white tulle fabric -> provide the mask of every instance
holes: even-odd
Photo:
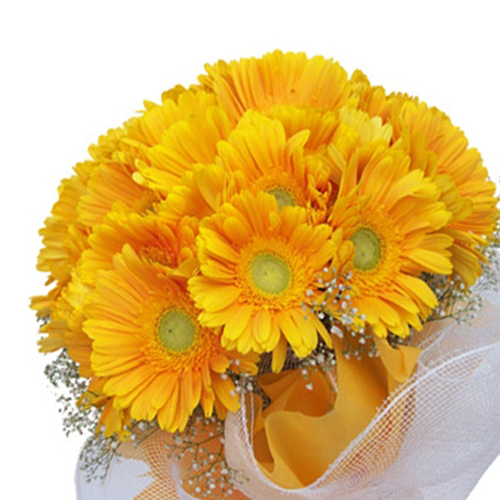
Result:
[[[230,415],[226,422],[226,456],[230,465],[248,479],[239,486],[242,493],[253,500],[286,499],[401,500],[466,499],[485,470],[500,452],[500,292],[484,292],[485,305],[472,325],[458,325],[452,320],[431,323],[414,343],[424,348],[415,375],[391,395],[363,433],[359,435],[316,482],[300,490],[286,490],[270,482],[262,472],[254,459],[246,414],[252,416],[252,408],[243,408],[236,414]],[[117,458],[104,482],[85,483],[77,470],[78,500],[118,499],[193,499],[179,486],[166,496],[140,495],[151,482],[145,463],[138,460]],[[166,474],[175,484],[175,465],[165,459]]]

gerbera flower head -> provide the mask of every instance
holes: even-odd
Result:
[[[410,158],[401,151],[381,147],[364,167],[360,176],[355,156],[348,161],[339,198],[333,208],[329,221],[333,228],[341,228],[345,239],[350,241],[353,247],[353,256],[342,263],[351,270],[352,305],[380,337],[385,337],[389,331],[402,337],[408,336],[410,326],[418,329],[422,327],[421,319],[426,317],[437,304],[437,299],[429,287],[421,278],[423,272],[438,274],[450,274],[452,270],[449,248],[453,242],[451,237],[438,231],[449,222],[451,215],[438,199],[440,194],[437,186],[424,176],[421,170],[410,170]],[[326,282],[336,279],[333,273]],[[336,304],[330,301],[330,306],[334,309]]]
[[[380,87],[372,87],[366,77],[357,71],[352,77],[350,85],[359,97],[359,107],[373,116],[380,116],[385,123],[390,123],[393,128],[392,142],[397,143],[412,157],[412,168],[420,168],[439,186],[441,193],[440,199],[452,215],[450,221],[442,231],[452,237],[454,241],[450,249],[454,272],[460,276],[466,285],[472,285],[482,273],[480,262],[484,260],[478,248],[485,246],[497,226],[498,216],[497,202],[494,183],[488,179],[488,173],[477,150],[470,147],[464,133],[441,111],[405,94],[394,93],[389,95]]]
[[[206,219],[202,225],[198,241],[201,274],[189,279],[189,289],[196,304],[202,311],[199,321],[209,326],[222,328],[222,346],[245,353],[252,351],[259,353],[274,351],[273,366],[276,371],[280,368],[288,345],[301,357],[307,356],[317,345],[319,333],[328,344],[330,339],[323,325],[314,314],[306,317],[303,306],[312,296],[317,275],[335,254],[335,245],[331,238],[332,231],[326,224],[312,225],[307,222],[306,210],[301,207],[285,207],[280,210],[277,201],[272,195],[262,192],[254,195],[244,190],[232,198],[231,202],[222,205],[215,215]]]
[[[184,173],[178,184],[168,193],[167,199],[156,207],[160,216],[169,221],[175,221],[187,215],[200,220],[213,214],[222,203],[229,201],[234,194],[244,189],[256,193],[263,191],[273,195],[280,207],[297,205],[308,208],[309,218],[318,220],[325,218],[326,206],[332,195],[332,187],[329,168],[316,158],[306,155],[305,145],[310,135],[309,130],[298,127],[299,131],[288,138],[282,122],[249,110],[240,121],[236,129],[231,132],[226,140],[222,140],[217,143],[217,153],[214,164],[197,164]]]
[[[114,257],[115,269],[101,274],[95,290],[89,297],[85,307],[87,319],[83,330],[93,339],[92,368],[96,376],[106,379],[103,389],[104,394],[112,398],[115,409],[128,409],[132,418],[138,420],[151,420],[156,417],[160,427],[171,432],[184,429],[191,414],[198,404],[202,406],[206,415],[211,415],[215,404],[223,417],[227,408],[234,412],[238,407],[238,400],[233,382],[224,374],[232,361],[239,359],[239,369],[253,371],[255,366],[237,353],[231,354],[220,346],[220,332],[197,322],[198,311],[180,284],[158,275],[154,266],[140,259],[130,246],[125,245],[122,253]]]
[[[113,211],[108,215],[102,223],[95,227],[93,232],[89,239],[90,248],[83,253],[77,269],[83,281],[91,285],[95,285],[96,273],[100,270],[113,269],[113,256],[121,251],[125,244],[130,245],[139,256],[156,266],[159,272],[163,272],[171,276],[177,275],[189,277],[190,271],[196,267],[194,242],[198,231],[198,222],[187,216],[170,223],[156,213],[152,212],[143,215],[132,212],[122,205],[116,204]]]
[[[162,135],[159,143],[148,149],[147,154],[147,161],[137,162],[139,172],[134,174],[134,179],[141,184],[157,191],[166,197],[173,187],[179,183],[184,173],[192,170],[194,165],[200,163],[204,164],[213,162],[216,154],[216,146],[219,141],[225,139],[236,124],[234,120],[230,120],[223,109],[215,105],[215,97],[203,91],[193,95],[205,105],[193,110],[189,115],[171,125]],[[205,106],[207,101],[211,102],[212,106]]]
[[[49,272],[49,283],[56,281],[59,292],[70,279],[71,270],[78,260],[82,252],[88,245],[87,239],[89,232],[87,227],[78,220],[77,206],[81,198],[86,194],[89,177],[95,166],[94,162],[88,161],[76,165],[74,169],[75,175],[62,181],[59,191],[59,200],[54,204],[51,216],[46,219],[44,228],[40,230],[43,240],[44,247],[40,252],[37,266],[40,271]]]
[[[104,157],[98,160],[89,177],[86,194],[82,196],[77,206],[79,220],[90,228],[102,222],[106,216],[112,209],[114,203],[119,202],[136,212],[143,212],[159,197],[154,192],[140,185],[133,180],[132,176],[136,169],[136,161],[145,155],[145,146],[139,143],[130,142],[125,135],[120,140],[115,151],[113,151],[110,158]]]
[[[113,209],[113,204],[118,201],[124,204],[132,210],[140,213],[146,211],[154,202],[165,198],[167,191],[177,183],[185,170],[200,159],[212,158],[215,153],[215,144],[220,137],[224,137],[231,127],[223,110],[216,106],[216,97],[206,92],[195,90],[174,89],[165,94],[163,101],[160,105],[149,102],[145,103],[145,109],[141,116],[133,118],[124,124],[123,128],[115,130],[100,138],[99,143],[89,149],[96,164],[89,179],[87,192],[78,205],[79,219],[88,226],[92,227],[102,222],[107,214]]]
[[[214,93],[231,116],[239,118],[247,109],[266,110],[280,104],[291,104],[297,106],[312,106],[326,110],[338,109],[347,103],[349,99],[346,71],[337,63],[319,56],[309,58],[303,53],[284,53],[278,50],[258,58],[249,58],[227,63],[223,61],[205,67],[208,74],[198,77],[202,88],[208,89]]]
[[[399,95],[395,98],[400,109],[396,121],[401,129],[401,133],[421,138],[421,149],[430,151],[436,156],[436,182],[441,182],[443,195],[442,199],[453,216],[450,223],[442,230],[454,238],[454,243],[451,249],[454,269],[467,285],[472,285],[482,273],[480,263],[482,259],[477,248],[487,244],[497,225],[497,200],[495,196],[495,184],[488,179],[488,173],[482,162],[481,156],[475,148],[470,148],[466,137],[460,129],[454,126],[446,115],[435,108],[431,108],[415,99],[409,99]],[[417,150],[414,154],[422,154]]]
[[[280,208],[287,206],[303,206],[319,212],[324,210],[332,191],[328,170],[321,162],[312,160],[306,161],[305,154],[305,146],[310,135],[309,130],[303,129],[287,139],[284,125],[276,119],[272,119],[251,111],[246,113],[228,139],[218,144],[218,155],[217,162],[232,174],[236,191],[245,189],[255,193],[263,191],[274,196]]]

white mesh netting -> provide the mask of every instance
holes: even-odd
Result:
[[[358,436],[320,478],[308,487],[297,490],[285,490],[268,480],[255,461],[247,416],[252,414],[252,408],[244,408],[226,419],[226,456],[230,465],[250,480],[241,482],[240,492],[230,498],[250,498],[254,500],[285,499],[324,499],[335,498],[348,500],[367,499],[465,499],[488,466],[500,452],[500,326],[497,321],[500,299],[500,292],[484,292],[485,305],[472,325],[459,325],[451,320],[432,323],[414,343],[424,348],[414,376],[391,395],[363,433]],[[161,443],[149,443],[150,449],[137,449],[134,456],[115,458],[106,479],[100,482],[85,483],[77,469],[77,491],[79,500],[126,500],[193,499],[176,482],[174,465],[166,459]]]

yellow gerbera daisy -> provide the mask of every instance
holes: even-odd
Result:
[[[194,244],[198,229],[197,220],[183,219],[175,225],[169,225],[154,213],[144,216],[131,212],[122,206],[115,206],[115,210],[108,215],[103,223],[96,226],[88,239],[90,248],[84,251],[74,268],[70,280],[58,295],[57,299],[50,304],[50,321],[42,327],[41,333],[45,335],[39,342],[42,352],[49,352],[65,347],[70,357],[78,363],[81,375],[88,378],[93,374],[90,365],[91,341],[82,329],[84,319],[83,306],[85,299],[94,288],[98,271],[113,269],[113,256],[121,251],[124,245],[128,244],[145,260],[156,266],[157,271],[178,279],[189,277],[198,265],[194,253]],[[36,307],[44,304],[39,298]]]
[[[124,204],[136,212],[142,212],[154,202],[165,197],[164,189],[158,189],[163,185],[154,181],[151,185],[156,191],[149,188],[150,183],[138,172],[159,172],[160,178],[166,169],[173,168],[174,180],[180,176],[182,169],[192,159],[203,153],[203,147],[193,149],[193,138],[184,139],[190,128],[182,121],[192,119],[195,123],[194,131],[206,133],[212,131],[206,141],[210,142],[212,135],[219,132],[211,130],[219,124],[223,130],[226,123],[222,117],[223,124],[215,117],[215,125],[211,128],[212,122],[208,119],[215,113],[216,97],[205,92],[175,90],[166,93],[161,106],[150,102],[145,103],[146,108],[142,115],[126,122],[121,129],[114,130],[99,139],[98,144],[90,148],[89,151],[97,165],[89,179],[87,192],[78,205],[79,219],[88,226],[92,227],[102,222],[104,218],[112,209],[113,204],[118,201]],[[168,146],[166,152],[172,162],[165,167],[163,160],[165,152],[161,145],[164,134]],[[176,182],[169,180],[169,187]],[[203,120],[207,118],[206,126]]]
[[[237,119],[249,109],[261,111],[280,104],[289,104],[297,106],[311,106],[320,108],[324,111],[338,109],[348,101],[347,72],[337,63],[319,56],[309,58],[303,53],[286,53],[276,50],[275,52],[266,54],[261,58],[249,58],[227,63],[223,61],[205,67],[208,74],[200,76],[199,80],[202,87],[213,91],[229,114]]]
[[[488,179],[488,173],[477,150],[470,148],[463,132],[453,125],[447,116],[435,108],[430,108],[414,99],[410,100],[400,95],[397,99],[402,101],[398,119],[404,133],[406,126],[411,136],[423,137],[425,141],[419,148],[435,153],[437,170],[436,177],[443,186],[450,182],[457,193],[461,203],[456,202],[457,195],[450,199],[455,203],[448,203],[447,207],[454,215],[450,223],[443,231],[454,238],[454,244],[451,250],[454,269],[471,286],[481,274],[480,255],[475,248],[488,242],[484,237],[491,236],[495,229],[498,217],[495,194],[495,184]],[[413,154],[418,155],[420,151],[416,150]],[[446,197],[441,197],[446,203]]]
[[[59,189],[59,199],[53,207],[51,216],[45,220],[45,227],[39,232],[43,237],[44,248],[40,251],[38,259],[38,269],[49,273],[47,284],[56,283],[46,296],[36,296],[31,298],[31,307],[36,310],[38,316],[50,320],[39,330],[44,336],[39,342],[41,352],[53,352],[65,346],[63,336],[67,323],[67,319],[71,312],[66,300],[61,298],[71,280],[71,274],[82,253],[88,246],[88,228],[78,220],[77,206],[81,196],[86,193],[88,177],[95,166],[93,162],[89,161],[75,165],[75,175],[68,179],[63,180]]]
[[[185,217],[174,223],[167,223],[162,217],[155,213],[150,213],[143,215],[131,212],[124,207],[115,205],[114,209],[105,219],[103,223],[96,226],[89,238],[90,248],[83,253],[77,269],[79,275],[86,284],[94,285],[97,271],[113,269],[113,256],[121,251],[125,244],[130,245],[139,256],[157,266],[159,272],[164,272],[170,275],[184,275],[188,277],[196,265],[195,260],[195,241],[198,231],[198,221]]]
[[[221,207],[215,215],[203,221],[198,240],[201,275],[189,279],[189,289],[198,307],[204,311],[199,315],[202,323],[212,327],[223,326],[222,345],[230,349],[237,349],[243,353],[254,351],[258,353],[274,351],[273,368],[279,371],[283,362],[288,342],[298,356],[305,357],[316,347],[319,333],[328,344],[330,339],[323,325],[314,314],[305,317],[303,306],[314,293],[317,275],[334,255],[336,247],[331,237],[332,231],[326,224],[313,226],[307,223],[307,213],[302,207],[286,207],[280,210],[274,196],[261,192],[256,195],[243,191]]]
[[[254,193],[264,191],[274,196],[280,208],[287,206],[301,206],[324,211],[331,195],[330,171],[319,161],[306,162],[304,155],[304,148],[310,134],[308,130],[304,130],[287,139],[283,125],[277,119],[270,119],[258,113],[249,111],[240,121],[238,126],[230,135],[227,141],[220,142],[217,147],[218,153],[217,163],[231,173],[237,190],[246,189]]]
[[[495,184],[488,179],[488,173],[477,150],[470,147],[464,134],[459,128],[454,126],[446,115],[440,111],[404,94],[392,94],[387,97],[382,87],[371,87],[366,77],[359,71],[352,76],[351,86],[360,99],[360,108],[367,111],[371,116],[379,116],[394,127],[393,142],[400,141],[402,146],[412,158],[412,168],[420,168],[426,170],[426,175],[439,185],[441,192],[441,199],[452,214],[452,218],[443,231],[455,240],[450,250],[454,270],[468,285],[472,285],[482,272],[480,264],[482,257],[477,248],[487,243],[487,237],[491,236],[496,227],[498,218],[497,201],[495,197]]]
[[[220,346],[220,335],[217,331],[202,325],[196,320],[199,313],[182,286],[171,280],[158,275],[155,267],[139,258],[127,244],[122,253],[114,257],[115,270],[105,272],[100,275],[95,291],[89,297],[85,307],[86,320],[84,330],[93,341],[92,368],[97,377],[106,378],[102,393],[113,398],[113,404],[116,409],[129,409],[131,418],[138,420],[151,420],[156,417],[160,427],[170,432],[184,429],[191,414],[198,404],[202,406],[206,415],[212,415],[214,404],[224,417],[225,408],[236,412],[239,403],[233,382],[225,373],[233,361],[232,369],[254,370],[255,366],[239,355],[229,353]]]
[[[218,155],[215,159],[216,164],[194,165],[190,171],[185,172],[179,182],[168,194],[167,199],[156,207],[160,216],[166,220],[173,222],[187,215],[201,219],[213,214],[222,203],[231,199],[232,195],[245,189],[255,193],[263,191],[274,195],[280,207],[297,205],[309,208],[309,216],[313,219],[318,220],[325,217],[326,207],[332,197],[333,187],[330,181],[330,168],[316,158],[305,156],[305,145],[309,136],[309,131],[303,129],[288,139],[283,126],[278,120],[269,118],[255,112],[248,112],[235,130],[230,133],[227,141],[220,141],[217,145]]]
[[[90,248],[83,252],[71,275],[71,278],[49,307],[50,321],[40,329],[44,336],[39,342],[41,352],[50,352],[65,347],[72,359],[78,363],[80,374],[85,377],[90,377],[93,373],[90,366],[91,340],[83,330],[82,325],[84,321],[83,303],[95,286],[98,271],[113,269],[113,256],[120,252],[125,244],[129,244],[141,258],[156,267],[158,273],[163,273],[175,279],[189,278],[197,266],[194,244],[198,229],[198,224],[196,220],[185,218],[172,225],[167,223],[154,213],[150,213],[144,216],[131,212],[122,205],[115,205],[115,210],[108,214],[103,223],[96,226],[88,239]],[[46,307],[45,301],[35,297],[35,308]]]
[[[101,160],[93,170],[89,179],[86,193],[80,200],[78,206],[79,220],[89,227],[100,224],[112,209],[114,203],[119,202],[125,205],[135,212],[143,212],[155,201],[160,198],[157,194],[135,182],[132,177],[137,170],[136,161],[140,155],[137,146],[122,141],[119,149],[113,152],[111,159]]]
[[[38,270],[50,273],[49,283],[55,280],[65,284],[69,278],[72,268],[78,260],[83,249],[87,247],[88,230],[78,219],[77,206],[82,196],[86,195],[88,178],[95,167],[94,162],[88,161],[75,165],[75,175],[68,179],[63,180],[59,189],[59,199],[53,206],[51,216],[46,219],[44,228],[40,230],[43,240],[44,247],[40,252],[38,260]]]
[[[437,304],[437,299],[429,287],[419,276],[425,271],[436,274],[450,274],[452,270],[449,248],[453,241],[451,237],[438,231],[449,222],[451,215],[438,200],[440,194],[436,185],[426,178],[421,170],[410,170],[410,158],[401,151],[379,146],[358,177],[359,168],[356,154],[347,161],[339,197],[328,220],[334,229],[341,228],[345,239],[351,242],[353,249],[352,260],[343,262],[352,275],[348,283],[352,288],[352,305],[381,338],[389,331],[402,337],[409,335],[409,325],[421,330],[421,318],[425,318]],[[329,305],[333,310],[338,307],[333,293]],[[337,275],[331,273],[326,280],[331,282]]]
[[[236,124],[228,118],[224,110],[216,106],[212,106],[205,109],[198,110],[184,119],[177,122],[162,134],[160,143],[147,150],[148,161],[136,162],[140,172],[135,175],[135,179],[140,183],[160,192],[165,196],[177,185],[185,172],[190,170],[198,163],[212,163],[215,159],[217,143],[221,140],[226,139],[230,132]]]

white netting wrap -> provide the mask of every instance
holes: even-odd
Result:
[[[419,363],[415,376],[393,393],[364,432],[353,441],[323,476],[307,488],[291,491],[278,487],[266,479],[254,460],[244,409],[226,420],[226,456],[232,467],[242,471],[251,480],[240,486],[243,493],[255,500],[288,498],[305,499],[341,498],[346,500],[365,499],[431,499],[452,498],[457,500],[466,498],[484,471],[500,451],[500,327],[497,322],[499,295],[487,294],[486,305],[472,327],[467,325],[458,326],[452,321],[434,325]]]
[[[473,325],[457,325],[454,321],[436,322],[426,329],[425,340],[419,344],[425,348],[413,377],[392,394],[363,433],[359,435],[316,482],[301,490],[285,490],[268,480],[255,461],[246,413],[252,416],[252,408],[242,408],[237,414],[229,415],[226,421],[226,456],[230,465],[248,479],[240,485],[241,493],[254,500],[285,499],[325,499],[332,498],[348,500],[367,499],[465,499],[488,466],[500,452],[500,327],[497,318],[500,301],[500,292],[486,292],[485,305]],[[78,499],[116,499],[125,500],[194,499],[180,488],[175,492],[173,485],[172,464],[165,458],[160,469],[164,471],[164,487],[155,489],[150,486],[159,479],[146,470],[143,461],[122,458],[116,459],[104,483],[86,485],[77,475]]]

